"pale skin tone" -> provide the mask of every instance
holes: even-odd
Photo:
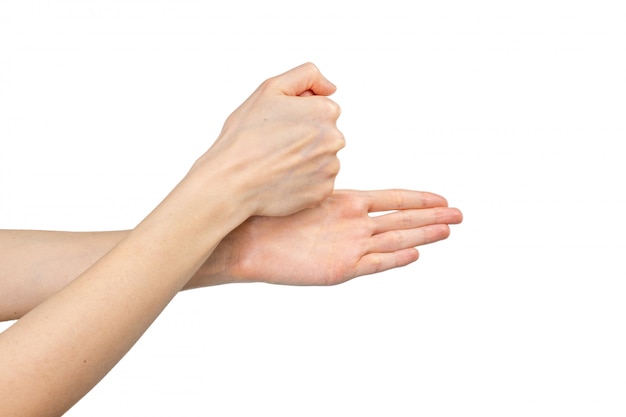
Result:
[[[450,224],[461,223],[461,213],[435,194],[404,190],[370,191],[332,191],[339,164],[336,153],[344,146],[343,135],[335,128],[340,108],[327,97],[336,90],[312,64],[306,64],[266,81],[228,118],[218,138],[171,193],[133,231],[78,233],[31,231],[0,231],[0,320],[19,319],[0,336],[0,415],[60,416],[91,389],[118,362],[180,290],[226,283],[257,281],[293,285],[332,285],[363,275],[406,265],[418,259],[417,246],[448,238]],[[392,210],[396,212],[373,218],[368,213]]]
[[[418,259],[417,247],[447,238],[449,234],[449,224],[459,224],[463,217],[458,209],[448,207],[445,198],[431,193],[406,190],[384,190],[370,191],[336,190],[330,197],[314,207],[283,217],[251,217],[223,239],[207,260],[185,285],[184,290],[228,283],[257,282],[291,285],[335,285],[356,277],[407,265]],[[122,240],[130,231],[72,233],[66,232],[0,230],[0,279],[4,290],[0,295],[0,321],[17,319],[57,292],[88,268]],[[374,213],[391,210],[395,213],[373,217]]]

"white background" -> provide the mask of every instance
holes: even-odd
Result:
[[[333,97],[344,110],[338,124],[347,140],[337,187],[364,189],[399,187],[438,192],[466,216],[448,240],[422,248],[420,261],[408,267],[358,279],[333,288],[290,288],[258,284],[225,286],[181,293],[122,361],[68,416],[514,416],[626,416],[626,276],[625,257],[626,207],[624,147],[626,133],[626,14],[621,1],[512,1],[254,2],[77,0],[73,1],[0,1],[0,228],[99,230],[132,228],[157,204],[215,139],[225,118],[266,78],[312,60],[339,89]]]

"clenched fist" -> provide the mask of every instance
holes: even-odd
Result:
[[[219,136],[213,145],[195,164],[226,170],[229,190],[240,193],[251,215],[283,216],[313,206],[327,198],[333,191],[335,178],[339,171],[340,164],[336,153],[346,145],[343,135],[337,128],[336,123],[340,113],[340,107],[327,97],[337,88],[323,76],[314,64],[306,63],[287,72],[267,80],[238,108],[227,119]]]

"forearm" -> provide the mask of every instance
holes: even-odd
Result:
[[[91,267],[65,287],[33,310],[0,335],[0,406],[0,415],[60,415],[92,388],[132,346],[169,302],[202,264],[222,238],[242,221],[243,210],[238,214],[227,196],[207,204],[210,208],[200,220],[191,214],[198,211],[191,199],[189,205],[185,196],[195,194],[193,190],[174,190],[175,196],[167,199],[140,224]]]
[[[56,293],[85,271],[109,251],[127,235],[129,231],[93,232],[68,232],[25,230],[1,230],[0,235],[0,305],[0,321],[18,319],[45,300]]]
[[[13,320],[18,319],[69,284],[106,254],[129,234],[129,230],[99,232],[75,232],[28,230],[0,230],[0,321]],[[202,266],[198,272],[184,288],[188,288],[208,285],[219,278],[218,273],[224,269],[220,264],[224,262],[219,256],[211,256]],[[227,280],[222,276],[220,282]]]
[[[192,168],[190,173],[150,215],[85,272],[28,313],[0,336],[0,415],[56,416],[62,414],[97,383],[130,348],[169,302],[203,264],[224,237],[251,216],[286,216],[317,205],[331,194],[339,167],[337,152],[346,144],[343,135],[335,128],[340,107],[324,96],[334,93],[335,87],[311,64],[305,64],[263,83],[227,120],[217,140]]]

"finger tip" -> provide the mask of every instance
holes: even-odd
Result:
[[[430,192],[427,192],[427,205],[430,207],[448,207],[449,204],[446,198],[438,194]]]
[[[457,208],[453,208],[451,209],[455,211],[456,224],[457,222],[457,224],[462,222],[464,218],[463,213]]]
[[[415,262],[419,259],[420,255],[419,251],[418,249],[414,247],[415,248],[410,248],[406,249],[404,263],[403,261],[402,266],[406,266],[407,265]]]

